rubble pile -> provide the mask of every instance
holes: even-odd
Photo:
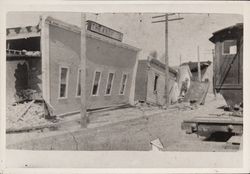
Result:
[[[6,50],[7,55],[11,55],[22,56],[35,57],[39,57],[41,56],[41,52],[39,51],[33,51],[21,50],[7,49]]]
[[[33,99],[33,95],[38,92],[35,91],[37,90],[28,89],[23,90],[17,91],[15,95],[17,96],[14,96],[20,100],[18,101],[28,100],[32,100]]]
[[[32,105],[30,101],[28,102],[20,103],[13,105],[9,105],[7,106],[6,115],[7,115],[6,120],[6,128],[9,129],[21,129],[26,127],[42,125],[50,122],[44,118],[44,109],[42,104],[40,103],[32,103]],[[29,105],[29,107],[26,111],[25,108],[27,108]]]
[[[41,55],[40,51],[32,51],[22,50],[23,53],[27,56],[29,56],[40,57]]]

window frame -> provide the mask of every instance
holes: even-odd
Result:
[[[98,70],[95,70],[94,73],[92,82],[91,95],[92,96],[99,96],[99,91],[100,83],[102,75],[102,71]],[[98,81],[98,85],[96,94],[93,94],[93,91],[94,87],[93,89],[96,75],[96,72],[100,72],[100,77]]]
[[[58,99],[67,99],[68,97],[68,92],[69,78],[69,73],[70,69],[69,66],[64,65],[60,65],[59,68],[59,78],[58,93]],[[66,82],[65,97],[61,97],[60,94],[61,90],[60,92],[61,88],[61,72],[62,68],[66,68],[67,69]]]
[[[153,88],[153,92],[157,92],[158,90],[158,84],[160,76],[158,73],[155,73],[154,75]],[[157,76],[157,81],[155,81],[156,79]],[[155,88],[156,86],[156,90]],[[155,83],[156,82],[158,83]]]
[[[82,94],[78,95],[78,87],[79,79],[80,71],[83,69],[79,68],[78,67],[77,74],[77,78],[76,89],[76,93],[75,97],[78,98],[82,97],[81,96],[81,95]]]
[[[237,53],[237,40],[233,39],[229,39],[229,40],[224,40],[222,43],[222,55],[236,55]],[[227,41],[235,41],[236,42],[235,47],[236,45],[236,53],[234,54],[230,54],[230,46],[229,49],[229,53],[225,53],[224,51],[225,43]]]
[[[115,72],[111,71],[109,73],[108,71],[107,82],[106,80],[105,94],[103,95],[107,96],[111,96],[112,92],[113,85],[115,77]],[[113,74],[113,77],[111,83],[110,93],[108,94],[107,95],[107,90],[109,79],[109,75],[112,74]]]
[[[118,90],[119,95],[125,95],[126,88],[128,79],[128,73],[123,73],[122,76],[120,84],[119,92]],[[122,94],[120,93],[122,88],[123,76],[126,75],[126,79],[123,92]]]

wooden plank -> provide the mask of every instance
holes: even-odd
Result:
[[[49,119],[53,117],[54,116],[54,112],[55,110],[52,105],[51,105],[47,102],[44,100],[44,111],[45,115],[44,113],[46,119],[47,117]]]
[[[59,127],[61,123],[51,123],[47,124],[32,126],[27,126],[17,129],[19,128],[10,128],[6,129],[6,133],[14,133],[27,132],[36,130],[40,130],[46,128],[53,128],[55,129]]]
[[[194,103],[201,104],[203,100],[206,95],[205,94],[208,89],[209,83],[210,82],[205,82],[191,81],[191,84],[184,98],[184,102],[187,102],[194,101]]]
[[[228,118],[224,118],[208,117],[197,117],[192,119],[186,120],[185,120],[182,122],[189,123],[207,123],[222,124],[242,124],[243,126],[243,120],[242,118],[240,119],[241,118],[237,119],[233,119],[229,117]]]
[[[205,104],[205,100],[210,86],[210,82],[208,82],[208,85],[207,85],[204,93],[203,94],[200,104],[204,105]]]
[[[136,59],[135,64],[133,68],[132,78],[130,90],[129,101],[130,104],[133,105],[135,104],[135,97],[136,81],[137,71],[138,67],[139,57],[139,50],[136,54]]]
[[[31,106],[35,101],[36,100],[32,100],[28,105],[24,107],[24,109],[19,113],[21,114],[17,117],[17,121],[21,119],[21,116],[22,118],[24,114],[25,116],[25,114]]]
[[[197,54],[198,64],[197,62],[198,68],[197,66],[198,70],[198,81],[201,82],[201,72],[200,59],[199,46],[197,48]]]

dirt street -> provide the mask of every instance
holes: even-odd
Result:
[[[181,124],[184,119],[191,118],[197,116],[207,116],[210,114],[220,114],[224,110],[216,108],[225,105],[225,101],[220,96],[216,98],[209,96],[207,99],[206,104],[193,110],[192,109],[180,110],[176,108],[165,110],[159,113],[149,115],[145,113],[139,117],[104,125],[100,127],[96,127],[84,129],[72,130],[65,131],[59,134],[57,131],[52,132],[32,133],[7,134],[7,148],[12,149],[48,150],[141,150],[145,151],[152,150],[151,141],[159,138],[163,146],[163,151],[210,151],[208,152],[217,151],[235,151],[235,149],[228,149],[225,142],[203,141],[204,137],[199,137],[195,134],[186,134],[185,131],[181,130]],[[15,138],[25,136],[29,135],[30,138],[17,141],[14,140]],[[33,137],[41,134],[48,136],[40,136],[38,139]],[[123,112],[121,110],[113,112]],[[127,117],[125,112],[123,117]]]

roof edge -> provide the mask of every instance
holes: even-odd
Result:
[[[149,62],[154,64],[162,68],[163,69],[165,69],[165,64],[158,60],[154,58],[152,58]],[[177,75],[178,73],[176,70],[169,66],[169,71]]]
[[[87,37],[96,39],[101,41],[106,42],[110,44],[118,46],[123,48],[130,49],[137,52],[141,50],[141,49],[138,48],[127,44],[125,43],[110,39],[111,38],[107,38],[104,36],[100,37],[96,34],[95,34],[90,31],[86,30]],[[76,33],[80,34],[81,30],[81,28],[75,25],[67,23],[61,20],[56,19],[50,16],[48,16],[45,20],[46,23],[56,26],[60,28],[62,28]]]
[[[209,42],[210,41],[212,42],[215,43],[215,38],[217,34],[218,36],[218,34],[229,30],[238,29],[240,30],[243,29],[243,23],[235,23],[237,24],[224,28],[219,30],[212,33],[213,35],[213,36],[209,38]]]

